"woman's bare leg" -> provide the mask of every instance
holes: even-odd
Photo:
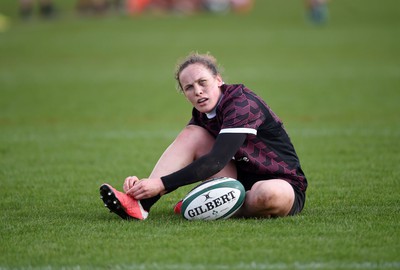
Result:
[[[200,157],[210,152],[215,142],[215,140],[204,128],[193,125],[189,125],[183,129],[174,141],[164,152],[158,161],[150,175],[149,178],[158,178],[172,173],[185,167]],[[237,175],[236,168],[233,162],[231,162],[219,172],[212,177],[228,176],[236,179]]]

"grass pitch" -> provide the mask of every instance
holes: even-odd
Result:
[[[0,12],[10,17],[10,27],[0,37],[0,269],[305,269],[400,269],[400,187],[400,108],[400,21],[398,1],[342,0],[330,2],[330,19],[327,25],[316,26],[306,20],[301,2],[259,0],[252,15],[199,15],[194,17],[166,16],[79,18],[72,13],[69,1],[57,2],[63,10],[54,21],[17,21],[15,1],[2,1]],[[143,222],[125,222],[105,210],[99,197],[98,186],[105,181],[119,188],[127,175],[147,176],[163,150],[190,118],[190,105],[174,89],[173,70],[176,60],[194,50],[213,53],[225,68],[225,80],[229,83],[244,83],[263,97],[283,121],[294,143],[309,181],[306,206],[300,216],[271,220],[230,220],[211,222],[188,222],[173,214],[172,207],[191,187],[185,187],[165,197],[154,207],[149,219]]]

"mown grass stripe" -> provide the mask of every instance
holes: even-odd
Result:
[[[16,269],[23,270],[50,270],[57,269],[70,270],[93,269],[104,269],[102,268],[120,270],[156,270],[160,269],[169,270],[229,270],[266,270],[307,269],[313,270],[318,269],[396,269],[400,269],[400,262],[371,262],[367,261],[363,262],[346,262],[333,261],[329,262],[309,262],[305,263],[301,262],[287,263],[258,263],[254,262],[248,263],[242,263],[230,265],[224,264],[198,264],[180,263],[168,264],[160,263],[136,264],[108,265],[104,267],[84,266],[29,266],[14,268],[0,267],[0,270],[12,270]]]

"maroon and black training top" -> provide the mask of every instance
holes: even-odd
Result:
[[[186,167],[172,174],[162,177],[163,184],[168,192],[184,185],[207,179],[223,168],[230,160],[234,159],[238,170],[238,178],[248,190],[256,180],[267,179],[284,179],[301,192],[305,192],[308,183],[300,165],[299,159],[288,135],[281,121],[264,101],[253,92],[243,85],[222,85],[222,97],[213,112],[205,114],[200,112],[193,108],[192,115],[189,125],[197,125],[206,129],[216,140],[213,149],[207,154]]]

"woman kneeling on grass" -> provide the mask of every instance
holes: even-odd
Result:
[[[112,211],[124,219],[146,219],[150,209],[163,195],[185,185],[216,177],[229,177],[240,180],[246,190],[245,202],[235,216],[240,217],[281,217],[299,214],[304,206],[307,181],[294,148],[280,120],[262,99],[242,84],[228,85],[224,83],[214,57],[208,54],[204,55],[193,53],[177,66],[176,77],[180,90],[193,107],[191,120],[162,155],[148,178],[139,180],[136,176],[127,177],[123,185],[123,193],[104,183],[99,189],[105,205]],[[174,210],[179,213],[181,203],[179,201]]]

